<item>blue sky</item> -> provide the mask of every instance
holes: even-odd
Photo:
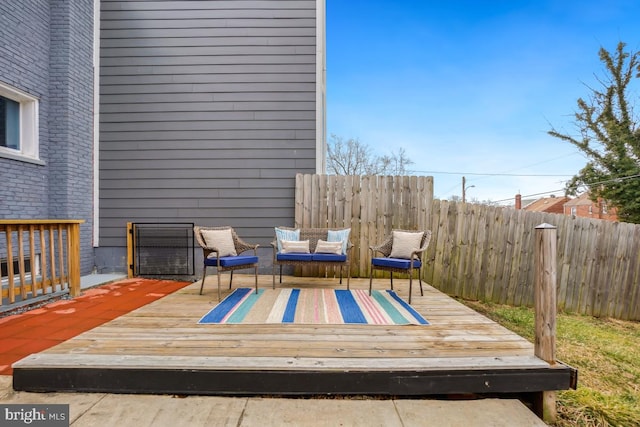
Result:
[[[358,138],[380,155],[404,148],[414,164],[409,167],[417,174],[434,176],[436,197],[444,199],[461,194],[462,175],[466,176],[469,198],[497,201],[511,199],[518,193],[524,196],[542,193],[539,197],[561,193],[565,182],[586,164],[586,159],[574,146],[547,135],[552,126],[564,132],[576,134],[573,115],[578,97],[588,98],[590,91],[585,85],[596,86],[596,76],[603,76],[603,67],[598,57],[599,47],[614,51],[619,40],[625,42],[629,50],[640,51],[640,1],[609,0],[506,1],[327,0],[327,133],[347,138]],[[521,176],[488,176],[483,174],[509,174]]]

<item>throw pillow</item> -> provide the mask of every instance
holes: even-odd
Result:
[[[280,228],[276,227],[275,230],[277,242],[277,246],[278,252],[282,252],[283,248],[282,247],[282,241],[286,240],[289,241],[298,241],[300,238],[300,230],[298,229],[293,230],[285,229]]]
[[[301,241],[292,241],[282,240],[282,253],[310,253],[309,246],[309,240]]]
[[[346,229],[338,230],[328,230],[327,241],[330,242],[342,242],[342,254],[346,254],[348,241],[349,241],[350,232],[350,228]]]
[[[422,239],[424,232],[411,232],[393,231],[392,244],[392,250],[390,256],[392,258],[396,258],[407,259],[411,258],[412,252],[420,248]]]
[[[318,240],[315,251],[315,253],[324,253],[335,254],[342,255],[342,242],[338,241],[334,242],[330,242],[322,240]]]
[[[232,230],[230,229],[212,230],[203,230],[201,232],[207,246],[210,247],[215,248],[219,251],[218,255],[219,257],[230,256],[236,256],[237,254],[232,235]]]

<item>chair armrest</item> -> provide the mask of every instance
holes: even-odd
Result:
[[[376,246],[369,246],[369,251],[371,252],[371,256],[372,258],[375,257],[376,253],[379,253],[386,256],[386,254],[380,249],[385,245],[378,245]]]
[[[257,255],[257,249],[259,246],[258,244],[254,244],[250,245],[249,244],[245,244],[241,250],[237,250],[238,255],[247,251],[253,251],[254,255]]]
[[[429,246],[432,233],[429,231],[424,232],[429,234],[426,235],[426,236],[422,247],[412,252],[412,258],[416,255],[419,259],[423,259],[422,258],[421,254],[425,252]]]
[[[422,255],[427,248],[427,246],[425,246],[421,248],[411,252],[411,259],[413,259],[417,258],[421,260],[422,259]]]
[[[218,258],[219,258],[218,253],[219,255],[219,249],[214,247],[208,247],[204,246],[203,248],[202,246],[203,254],[203,255],[205,259],[209,257],[212,253],[215,253],[215,257]]]

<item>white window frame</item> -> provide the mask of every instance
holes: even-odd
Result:
[[[24,276],[26,281],[34,284],[37,278],[41,278],[41,255],[42,254],[38,253],[34,255],[34,265],[35,271],[24,272]],[[20,284],[20,273],[14,269],[14,284]],[[0,281],[2,286],[8,286],[8,277],[3,275]],[[25,267],[30,267],[31,266],[29,258],[25,258],[24,263]],[[7,263],[8,261],[6,258],[1,261],[3,263]],[[12,261],[17,262],[17,257],[14,257]]]
[[[0,95],[19,103],[20,107],[19,113],[20,127],[20,134],[19,149],[14,149],[6,147],[0,146],[0,157],[10,158],[18,160],[28,161],[40,163],[39,152],[39,100],[36,98],[22,91],[0,82]]]

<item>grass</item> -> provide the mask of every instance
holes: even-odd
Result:
[[[604,426],[640,426],[640,322],[633,322],[563,313],[557,315],[556,346],[556,359],[578,369],[578,390],[559,391],[557,397],[558,420],[554,425],[558,427],[577,426],[581,427]],[[516,307],[471,301],[461,301],[467,305],[530,341],[534,343],[534,309],[523,307]]]

